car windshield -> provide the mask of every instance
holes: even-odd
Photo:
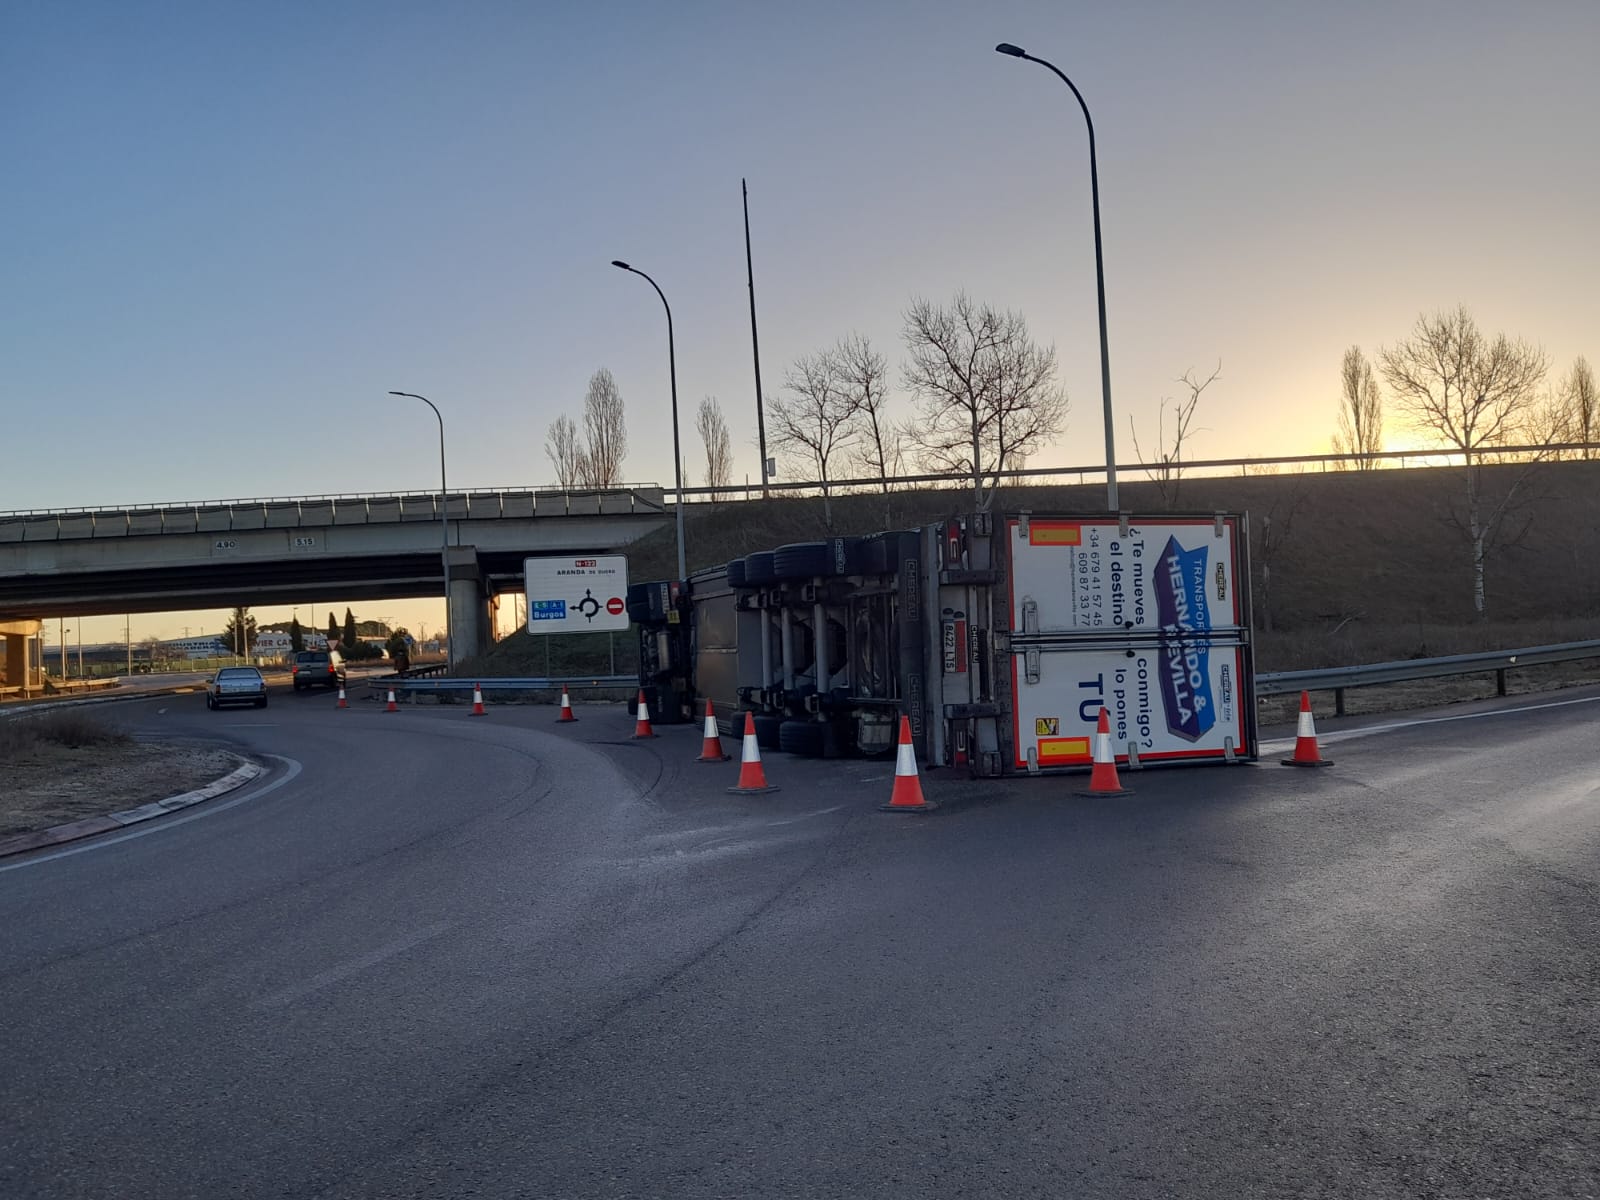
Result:
[[[241,680],[245,679],[256,680],[261,678],[259,671],[253,668],[226,668],[219,671],[217,675],[217,680]]]

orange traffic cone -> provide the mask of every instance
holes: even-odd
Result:
[[[1312,711],[1308,692],[1302,690],[1295,748],[1292,758],[1281,760],[1283,765],[1299,767],[1320,767],[1332,765],[1332,761],[1321,757],[1315,731]]]
[[[565,722],[572,722],[577,720],[573,712],[569,696],[564,686],[561,695],[561,710],[558,719],[558,723]]]
[[[753,714],[747,710],[744,731],[739,782],[737,786],[727,789],[730,793],[748,795],[760,794],[779,790],[767,783],[761,763],[757,738],[753,721]]]
[[[707,699],[704,720],[703,749],[701,755],[696,761],[703,763],[718,763],[726,761],[731,757],[723,750],[711,700]]]
[[[1076,796],[1111,796],[1132,795],[1131,790],[1122,787],[1119,780],[1111,741],[1108,711],[1103,705],[1100,710],[1096,731],[1093,741],[1093,765],[1088,789],[1074,791]]]
[[[395,693],[392,687],[387,690],[387,703],[384,712],[399,712],[396,702]]]
[[[643,689],[641,689],[638,696],[637,709],[636,730],[632,736],[637,739],[642,738],[652,738],[656,737],[651,727],[648,707]]]
[[[341,684],[338,691],[338,700],[336,706],[337,709],[346,709],[349,707],[346,697],[345,687]]]
[[[937,806],[924,798],[917,769],[909,719],[906,715],[901,715],[894,784],[891,799],[887,804],[880,806],[880,810],[896,812],[930,812]]]
[[[473,697],[473,706],[469,713],[470,716],[482,716],[487,715],[484,706],[481,688],[481,684],[475,682]]]

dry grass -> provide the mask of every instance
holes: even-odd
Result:
[[[89,714],[70,711],[59,711],[41,715],[0,721],[0,764],[23,761],[51,747],[62,747],[74,750],[83,748],[125,745],[129,740],[127,735]]]

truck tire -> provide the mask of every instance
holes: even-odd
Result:
[[[776,578],[774,570],[774,551],[763,551],[747,555],[744,560],[745,586],[757,586],[774,582]]]
[[[821,724],[814,721],[791,720],[783,722],[779,731],[779,749],[784,752],[807,757],[823,757],[825,744],[824,730]]]
[[[726,566],[726,574],[729,587],[740,588],[746,586],[746,568],[744,558],[730,560]]]
[[[774,572],[777,579],[786,581],[805,580],[831,574],[827,543],[821,542],[789,544],[774,551]]]
[[[759,714],[754,717],[754,723],[758,746],[764,749],[779,749],[780,734],[781,728],[785,722],[783,717],[770,714]]]
[[[649,584],[635,583],[629,585],[626,595],[626,610],[630,620],[635,623],[647,623],[650,619],[650,601],[648,592]]]

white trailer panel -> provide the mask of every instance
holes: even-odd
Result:
[[[1013,768],[1021,770],[1082,766],[1091,762],[1092,739],[1102,704],[1109,712],[1112,742],[1119,762],[1128,763],[1130,742],[1141,762],[1218,759],[1252,754],[1247,705],[1248,649],[1239,645],[1216,646],[1172,641],[1125,648],[1076,647],[1071,649],[1020,652],[1012,655],[1013,729]]]
[[[1119,518],[1009,519],[1008,524],[1011,626],[1016,635],[1051,634],[1181,635],[1196,631],[1230,631],[1242,628],[1245,612],[1239,577],[1238,519],[1232,516],[1215,519],[1158,518],[1152,521],[1130,520],[1125,531]]]

